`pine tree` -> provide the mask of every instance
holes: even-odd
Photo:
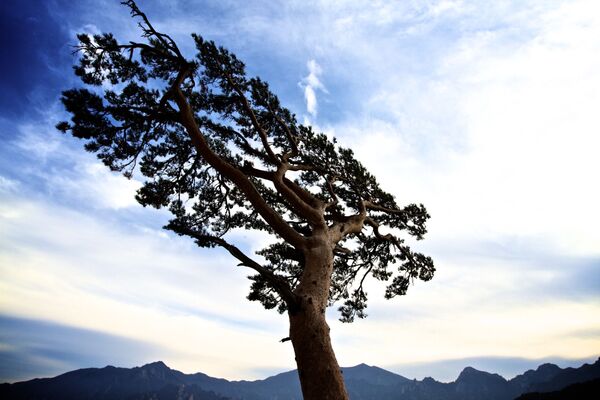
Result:
[[[119,43],[112,34],[78,35],[80,59],[74,70],[85,85],[63,92],[62,101],[72,120],[56,125],[59,130],[84,140],[86,150],[94,153],[112,170],[144,180],[135,198],[141,205],[168,209],[173,217],[165,228],[179,235],[190,237],[201,247],[223,247],[243,266],[254,270],[248,299],[289,315],[289,338],[294,348],[303,395],[306,400],[348,399],[342,376],[331,345],[325,310],[336,302],[344,302],[339,308],[343,322],[366,317],[367,295],[362,285],[368,276],[387,283],[385,297],[389,299],[406,293],[412,279],[430,280],[435,272],[432,259],[410,249],[401,235],[422,239],[428,214],[423,205],[399,206],[392,195],[382,190],[376,180],[354,156],[353,152],[307,126],[299,124],[291,112],[283,107],[264,80],[246,77],[244,64],[231,52],[196,34],[192,35],[198,53],[193,59],[186,59],[171,36],[157,31],[133,0],[122,2],[139,21],[143,41]],[[263,231],[273,236],[273,243],[258,252],[260,263],[229,241],[230,233],[237,229]]]

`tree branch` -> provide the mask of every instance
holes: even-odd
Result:
[[[274,186],[283,197],[290,202],[291,206],[296,210],[314,226],[325,226],[325,221],[323,215],[320,211],[320,208],[314,207],[303,198],[287,184],[296,185],[291,181],[285,178],[285,174],[289,169],[290,165],[287,163],[281,163],[275,173],[275,178],[273,181]]]
[[[283,155],[283,160],[286,162],[291,158],[298,156],[298,151],[296,135],[293,135],[287,124],[285,124],[281,117],[275,112],[267,102],[268,107],[270,112],[275,118],[284,131],[292,149],[291,152],[288,152]]]
[[[174,92],[175,100],[179,108],[182,122],[199,154],[216,170],[235,184],[246,196],[249,201],[261,216],[273,229],[278,234],[285,240],[297,248],[304,248],[306,243],[306,239],[287,224],[279,214],[272,208],[267,203],[258,191],[254,185],[243,172],[223,159],[211,149],[207,141],[201,132],[196,122],[194,114],[188,101],[181,89],[177,85]]]
[[[336,194],[333,185],[334,180],[335,181],[336,177],[331,177],[326,180],[326,185],[328,192],[330,195],[332,199],[333,200],[325,204],[325,209],[334,206],[338,204],[339,200]]]
[[[378,239],[391,242],[393,244],[397,247],[399,247],[399,243],[397,238],[391,234],[382,235],[379,230],[380,224],[371,218],[367,217],[364,222],[373,228],[373,232]]]
[[[334,223],[329,229],[333,243],[337,243],[338,242],[347,235],[353,233],[360,233],[364,225],[366,217],[366,209],[362,206],[359,213],[348,217],[345,217],[342,221]]]
[[[290,308],[297,306],[297,297],[293,292],[288,282],[283,278],[277,275],[270,270],[264,267],[249,257],[238,248],[222,238],[216,236],[204,234],[182,226],[177,226],[172,228],[176,233],[186,235],[196,239],[199,243],[208,242],[217,245],[226,249],[229,253],[240,261],[240,266],[245,266],[252,269],[257,272],[266,279],[277,292]]]
[[[169,35],[156,31],[152,24],[150,22],[145,13],[142,12],[137,5],[134,0],[127,0],[120,3],[130,8],[132,17],[141,17],[146,27],[145,29],[140,23],[140,28],[142,29],[146,37],[152,36],[156,37],[166,48],[171,50],[176,54],[179,61],[185,61],[185,59],[179,50],[175,42]]]
[[[320,205],[320,200],[307,191],[296,184],[296,183],[285,177],[285,173],[289,164],[282,162],[276,171],[270,171],[258,169],[248,163],[244,165],[239,169],[245,173],[252,176],[267,180],[272,182],[278,192],[287,200],[298,215],[308,220],[314,225],[323,225],[325,222],[322,215],[319,211]],[[317,206],[313,206],[316,202]]]
[[[223,71],[226,80],[232,87],[239,97],[242,105],[245,110],[250,118],[255,129],[259,135],[264,148],[272,162],[277,165],[280,161],[275,154],[272,149],[268,141],[267,135],[263,128],[260,124],[245,95],[239,86],[235,83],[230,74],[225,71]]]
[[[398,209],[393,209],[378,205],[370,201],[366,201],[364,202],[363,202],[365,207],[372,210],[380,211],[385,212],[391,214],[401,214],[405,211]]]

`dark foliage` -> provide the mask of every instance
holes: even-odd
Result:
[[[386,298],[404,295],[413,279],[430,280],[435,270],[431,258],[412,251],[401,236],[402,232],[419,240],[426,234],[425,222],[429,217],[424,205],[399,206],[393,196],[382,189],[376,180],[354,156],[352,150],[344,148],[326,136],[298,123],[293,113],[283,107],[264,81],[246,76],[244,63],[227,50],[198,35],[192,35],[198,53],[191,59],[185,58],[171,37],[156,31],[133,1],[125,1],[135,18],[139,19],[144,41],[140,43],[120,43],[110,34],[78,36],[81,57],[74,71],[86,86],[65,91],[61,99],[72,120],[57,125],[58,129],[84,140],[86,150],[93,152],[111,169],[145,182],[136,197],[142,205],[169,209],[173,216],[166,228],[180,235],[191,236],[200,247],[222,246],[244,265],[255,270],[248,298],[284,312],[293,301],[290,294],[299,283],[303,270],[302,246],[315,232],[327,230],[332,238],[332,250],[335,255],[329,304],[342,300],[341,319],[348,322],[365,316],[367,297],[362,285],[368,276],[387,282]],[[226,240],[232,232],[239,229],[263,231],[273,235],[274,243],[258,252],[266,263],[257,263]],[[186,106],[191,110],[193,121],[185,121]],[[189,126],[197,126],[199,135],[194,136]]]

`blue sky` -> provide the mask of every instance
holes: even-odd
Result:
[[[597,358],[600,351],[600,196],[598,151],[600,124],[600,8],[595,1],[392,1],[139,1],[156,26],[172,35],[189,54],[193,54],[189,33],[197,32],[229,48],[246,62],[249,73],[261,76],[299,118],[354,148],[358,157],[402,203],[423,202],[432,215],[428,237],[418,247],[434,257],[438,271],[433,281],[415,285],[405,298],[383,301],[382,286],[370,285],[369,318],[347,326],[336,322],[336,312],[329,313],[335,350],[341,365],[373,364],[416,378],[428,376],[451,381],[465,365],[496,371],[509,377],[548,360],[569,366]],[[196,249],[192,242],[160,230],[168,216],[159,211],[143,209],[132,198],[140,183],[110,173],[75,140],[60,134],[52,127],[65,116],[58,101],[61,91],[78,84],[71,70],[76,32],[112,32],[123,40],[137,39],[137,27],[117,1],[7,1],[0,3],[0,259],[0,382],[54,375],[71,369],[109,364],[132,366],[161,359],[174,369],[236,379],[259,378],[294,367],[291,346],[277,342],[288,334],[286,318],[245,300],[248,284],[246,273],[222,252]],[[266,238],[238,232],[236,241],[247,248],[259,249]]]

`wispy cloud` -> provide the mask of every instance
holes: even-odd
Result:
[[[307,62],[307,67],[310,73],[301,81],[301,86],[304,90],[304,95],[306,103],[306,110],[314,119],[317,115],[318,107],[317,95],[316,94],[317,90],[327,93],[327,90],[319,78],[322,73],[322,70],[319,64],[313,59]]]
[[[6,177],[0,175],[0,193],[4,194],[13,193],[18,189],[19,185],[18,181],[16,181]]]
[[[60,135],[53,127],[54,118],[50,118],[41,122],[31,123],[20,125],[15,139],[10,145],[27,160],[25,171],[30,177],[37,180],[50,195],[84,203],[94,208],[107,208],[116,209],[137,206],[134,195],[142,183],[133,179],[125,179],[117,173],[111,172],[99,161],[92,155],[82,151],[80,143]]]
[[[270,354],[270,362],[291,367],[293,358],[287,359],[287,347],[282,347],[278,340],[286,335],[286,321],[261,308],[258,304],[242,301],[249,287],[246,271],[236,267],[226,254],[214,250],[210,255],[197,250],[193,243],[176,236],[164,235],[158,230],[121,222],[113,217],[106,219],[47,202],[41,203],[17,197],[5,197],[0,208],[0,228],[3,233],[0,255],[0,313],[34,319],[42,319],[153,344],[162,349],[156,356],[183,370],[196,371],[200,360],[212,366],[205,371],[221,376],[243,378],[242,369],[254,367],[250,361],[235,360],[235,354],[245,354],[256,349],[255,360]],[[152,211],[138,213],[137,218],[143,221]],[[200,347],[198,343],[211,343]]]
[[[0,382],[29,380],[33,378],[53,376],[83,367],[97,367],[109,365],[128,367],[138,366],[140,362],[156,361],[163,351],[157,344],[150,344],[126,338],[46,321],[10,317],[0,314]]]

